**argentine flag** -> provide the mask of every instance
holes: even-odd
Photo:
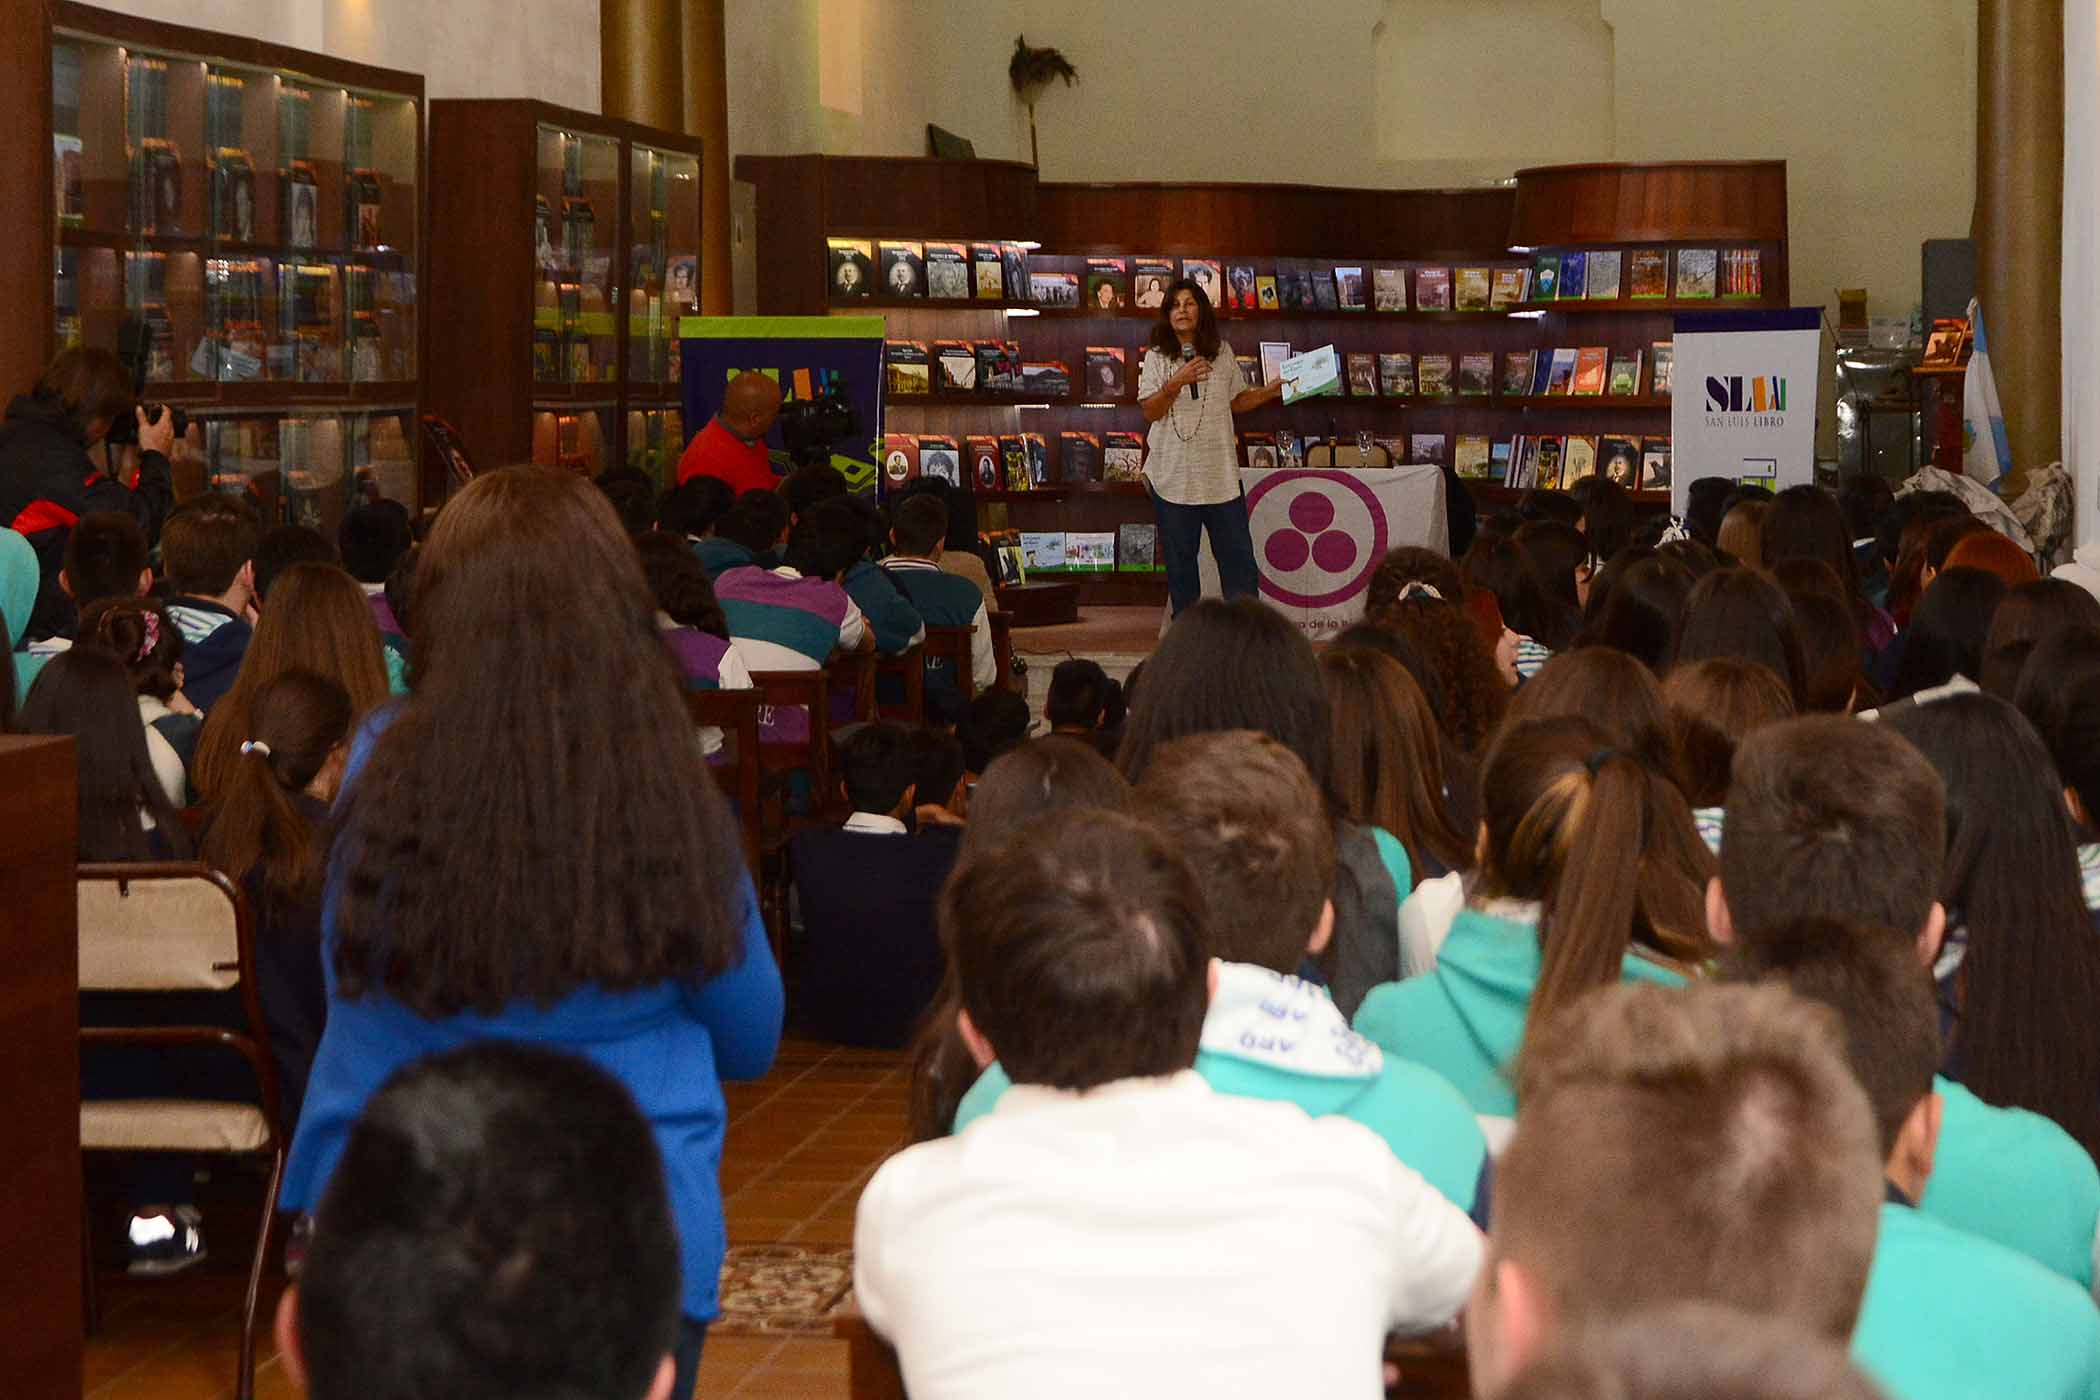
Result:
[[[1972,330],[1973,349],[1964,380],[1963,474],[1970,479],[1994,489],[2001,478],[2012,470],[2012,462],[2000,398],[1990,360],[1980,303],[1973,297],[1966,309]]]

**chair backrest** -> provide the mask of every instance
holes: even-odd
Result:
[[[876,662],[878,681],[897,678],[903,694],[902,701],[884,702],[878,698],[877,717],[922,726],[926,720],[924,681],[924,650],[922,645],[915,644],[900,653],[879,656]]]
[[[732,761],[711,767],[717,781],[735,805],[754,885],[758,878],[761,822],[760,791],[761,762],[758,715],[763,696],[754,688],[691,690],[685,692],[688,712],[696,726],[719,728],[733,747]]]
[[[851,693],[851,718],[858,722],[868,722],[876,717],[876,682],[878,654],[872,651],[834,651],[826,661],[835,693]]]
[[[1307,467],[1353,469],[1393,466],[1389,450],[1382,445],[1374,445],[1367,456],[1355,443],[1320,442],[1307,449],[1306,461]]]
[[[809,715],[808,737],[800,741],[760,741],[759,749],[762,765],[767,772],[785,772],[800,768],[808,770],[819,794],[829,793],[831,763],[828,701],[832,680],[828,669],[801,671],[753,671],[750,678],[763,706],[774,709],[801,708]]]
[[[1012,688],[1013,652],[1012,642],[1013,618],[1011,614],[996,608],[988,611],[987,617],[990,629],[996,669],[995,688]]]
[[[199,862],[83,864],[78,873],[79,987],[84,991],[139,991],[228,990],[239,985],[252,940],[251,914],[241,890],[225,874]]]
[[[974,679],[972,669],[972,640],[976,631],[975,625],[941,626],[926,624],[924,650],[927,662],[942,661],[965,705],[974,697]]]

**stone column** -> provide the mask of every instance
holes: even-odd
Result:
[[[728,315],[732,313],[733,289],[731,250],[731,156],[728,148],[725,13],[724,0],[683,0],[683,129],[704,141],[701,178],[702,190],[701,311],[707,315]]]
[[[667,130],[680,130],[684,115],[682,72],[683,27],[679,0],[600,0],[602,103],[605,115]]]
[[[2063,189],[2063,0],[1978,0],[1977,164],[1972,236],[1976,243],[1977,284],[2016,471],[2003,488],[2008,499],[2024,488],[2024,469],[2056,460],[2060,454],[2061,348],[2060,266]]]

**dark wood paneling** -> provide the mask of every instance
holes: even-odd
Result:
[[[0,322],[0,384],[8,394],[25,391],[43,369],[53,334],[53,254],[52,83],[46,13],[31,0],[11,0],[0,8],[0,130],[11,132],[8,155],[0,161],[0,268],[0,305],[9,309]]]
[[[0,737],[0,880],[0,907],[7,909],[7,955],[0,967],[0,1104],[7,1105],[6,1171],[10,1207],[0,1214],[0,1247],[10,1264],[0,1272],[0,1372],[7,1395],[25,1400],[69,1400],[82,1394],[82,1225],[78,1079],[77,918],[75,898],[75,757],[71,738]]]
[[[1505,248],[1514,194],[1507,188],[1448,190],[1367,190],[1288,185],[1224,184],[1044,184],[1040,192],[1041,240],[1052,250],[1114,249],[1196,256],[1339,258],[1481,257]]]
[[[1784,160],[1734,162],[1679,162],[1647,165],[1593,164],[1534,168],[1518,171],[1509,242],[1523,246],[1558,247],[1604,243],[1716,240],[1785,242],[1787,235],[1786,168]]]

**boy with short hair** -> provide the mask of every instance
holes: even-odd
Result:
[[[712,534],[695,543],[695,551],[713,582],[730,569],[749,566],[774,568],[790,527],[790,508],[776,490],[764,489],[743,492],[714,522]]]
[[[190,502],[168,519],[160,537],[163,567],[170,590],[167,610],[184,637],[184,693],[200,712],[206,711],[231,688],[251,637],[254,614],[253,563],[260,533],[254,511],[226,496],[211,494]]]
[[[1934,1085],[1940,1042],[1932,983],[1904,933],[1810,918],[1764,934],[1730,954],[1725,975],[1733,981],[1775,981],[1837,1013],[1843,1026],[1847,1057],[1874,1110],[1888,1191],[1853,1347],[1855,1358],[1900,1400],[1945,1400],[1991,1394],[2066,1400],[2100,1394],[2100,1313],[2076,1286],[2021,1253],[1937,1221],[1916,1208],[1932,1173],[1943,1113]]]
[[[1767,726],[1745,739],[1734,757],[1718,875],[1708,888],[1708,921],[1716,940],[1752,954],[1766,938],[1806,917],[1900,930],[1912,939],[1916,960],[1930,970],[1940,955],[1946,918],[1934,895],[1941,885],[1944,785],[1930,763],[1900,735],[1883,726],[1842,717],[1809,717]],[[2100,1172],[2084,1149],[2059,1125],[2033,1112],[1988,1104],[1944,1076],[1932,1086],[1943,1110],[1934,1169],[1919,1205],[1924,1214],[2024,1253],[2087,1288],[2093,1287],[2096,1239],[2100,1239]]]
[[[928,625],[976,628],[971,638],[971,669],[973,689],[981,693],[995,686],[998,676],[987,608],[980,591],[967,579],[945,571],[940,565],[949,524],[948,507],[934,494],[915,494],[901,499],[893,510],[890,535],[894,551],[881,565],[891,580]],[[955,681],[945,673],[945,661],[930,658],[926,665],[929,693],[938,690],[953,696],[959,694]]]
[[[799,524],[788,542],[788,563],[777,568],[744,566],[728,569],[715,580],[715,595],[728,623],[731,642],[750,672],[821,670],[834,651],[869,651],[875,643],[862,614],[839,583],[858,550],[852,532],[818,515]],[[767,707],[761,710],[761,736],[766,742],[795,743],[807,738],[811,717],[802,706]],[[745,506],[742,501],[718,529],[723,534],[731,530]]]
[[[1334,838],[1317,787],[1299,759],[1274,739],[1247,730],[1189,736],[1160,747],[1137,787],[1132,807],[1181,854],[1205,889],[1209,910],[1206,927],[1219,981],[1204,1021],[1195,1070],[1219,1093],[1295,1103],[1312,1115],[1345,1117],[1377,1132],[1394,1154],[1462,1209],[1483,1215],[1488,1154],[1477,1119],[1458,1091],[1430,1069],[1383,1054],[1377,1045],[1353,1033],[1325,990],[1293,975],[1303,959],[1324,949],[1333,930]],[[956,1133],[989,1112],[1010,1084],[997,1064],[986,1070],[957,1108]]]
[[[79,612],[106,598],[144,597],[151,589],[152,578],[146,532],[132,515],[115,512],[94,512],[82,516],[71,529],[64,551],[58,583]]]

